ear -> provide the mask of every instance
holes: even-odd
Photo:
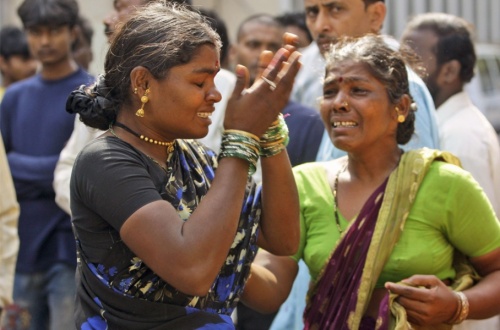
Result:
[[[4,57],[2,56],[0,56],[0,72],[5,72],[8,65],[8,64]]]
[[[71,39],[71,47],[73,50],[73,47],[78,38],[78,37],[81,32],[80,27],[76,25],[69,29],[69,31]]]
[[[458,80],[460,80],[460,75],[461,65],[459,61],[457,60],[450,60],[442,65],[439,74],[440,81],[441,81],[448,84],[452,83]]]
[[[409,95],[405,94],[404,94],[396,104],[394,108],[393,118],[394,117],[396,121],[398,116],[398,115],[402,115],[406,118],[408,115],[410,110],[411,104],[411,100]],[[396,106],[400,110],[398,111],[395,110]]]
[[[130,93],[133,94],[136,87],[137,89],[137,94],[139,95],[139,99],[145,92],[145,90],[149,88],[150,82],[152,76],[150,72],[147,68],[140,66],[133,68],[130,74],[131,85],[130,88]]]
[[[367,6],[366,10],[368,11],[370,30],[371,34],[372,33],[378,34],[382,28],[385,19],[387,8],[384,2],[380,1],[377,1]]]

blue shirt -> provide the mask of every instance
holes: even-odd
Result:
[[[56,80],[45,80],[39,74],[11,85],[6,91],[0,106],[0,128],[20,207],[19,228],[20,245],[16,271],[26,273],[46,270],[56,262],[65,262],[76,266],[76,249],[69,216],[57,206],[54,199],[55,195],[52,185],[54,169],[60,153],[74,128],[74,115],[68,114],[65,110],[66,101],[69,94],[83,84],[90,84],[94,79],[81,68],[66,77]]]

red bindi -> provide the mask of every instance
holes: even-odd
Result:
[[[338,80],[339,84],[340,83],[343,81],[343,77],[339,77]]]

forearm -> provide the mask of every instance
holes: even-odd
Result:
[[[499,302],[500,292],[500,270],[489,274],[478,283],[469,289],[465,290],[464,292],[468,299],[469,303],[469,319],[484,319],[500,314],[500,306]]]
[[[0,194],[0,307],[4,306],[12,302],[12,295],[16,262],[19,247],[18,228],[19,205],[16,200],[16,197],[9,170],[2,158],[0,161],[0,180],[2,184],[2,188]]]
[[[59,207],[63,209],[66,213],[71,214],[70,203],[70,182],[72,170],[73,162],[74,164],[75,157],[61,153],[61,157],[57,164],[54,172],[54,176],[53,187],[56,195],[55,200]]]
[[[260,249],[254,262],[251,267],[251,272],[241,299],[244,304],[262,313],[271,313],[276,312],[287,298],[291,290],[298,268],[297,263],[289,257],[281,257],[269,254],[267,251]]]
[[[259,245],[266,250],[278,255],[293,255],[297,250],[300,236],[299,215],[299,203],[297,190],[287,153],[284,151],[275,156],[261,159],[263,184],[262,187],[262,216],[260,226]]]

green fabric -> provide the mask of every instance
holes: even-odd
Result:
[[[440,162],[433,162],[419,189],[412,209],[405,224],[405,229],[382,272],[376,286],[381,288],[386,281],[397,282],[414,274],[433,274],[442,279],[455,278],[455,272],[451,263],[454,246],[467,255],[474,257],[490,252],[500,246],[500,225],[486,197],[478,185],[469,174],[456,166]],[[335,226],[332,191],[328,183],[324,163],[309,163],[294,168],[295,178],[298,187],[301,209],[301,240],[298,253],[293,257],[296,261],[303,257],[309,269],[314,282],[329,256],[340,236]],[[341,216],[341,226],[345,229],[349,223]],[[477,219],[482,219],[481,226],[477,226]]]

